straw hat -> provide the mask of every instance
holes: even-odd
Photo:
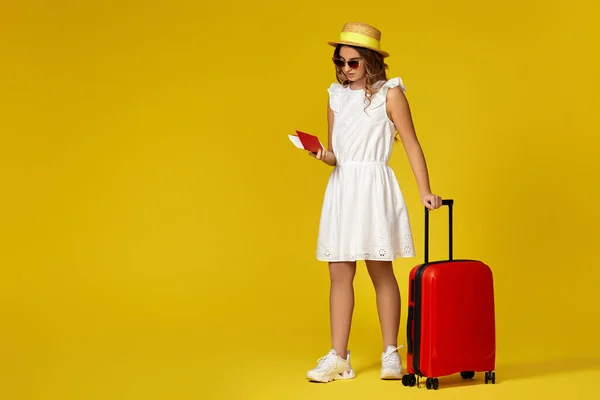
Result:
[[[388,57],[390,54],[380,49],[381,32],[373,26],[363,23],[349,22],[344,25],[338,41],[326,42],[330,45],[335,47],[339,44],[343,44],[366,48],[377,52],[383,55],[383,57]]]

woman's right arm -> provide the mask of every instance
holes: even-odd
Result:
[[[328,100],[327,107],[327,112],[328,132],[328,151],[333,153],[332,144],[332,136],[334,120],[334,115],[333,111],[330,106]]]
[[[322,161],[330,166],[335,166],[337,162],[335,155],[332,149],[332,136],[334,120],[334,114],[329,104],[329,100],[328,99],[327,108],[328,136],[328,141],[327,150],[320,150],[316,153],[310,151],[309,154],[317,159]]]

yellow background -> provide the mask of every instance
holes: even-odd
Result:
[[[286,136],[297,128],[326,138],[326,89],[334,79],[329,40],[335,39],[345,21],[371,22],[383,31],[382,45],[391,53],[389,77],[402,76],[428,164],[434,192],[455,201],[455,256],[485,260],[494,270],[496,294],[498,385],[460,385],[441,394],[505,399],[513,389],[546,390],[558,396],[587,388],[583,370],[564,379],[564,372],[598,368],[600,358],[598,296],[599,103],[598,6],[595,1],[487,1],[421,2],[225,1],[221,2],[167,1],[3,1],[0,10],[0,115],[2,188],[0,270],[0,390],[4,399],[121,399],[364,398],[365,394],[423,395],[427,392],[377,380],[381,341],[372,287],[361,262],[356,279],[357,300],[350,345],[358,375],[354,381],[321,386],[305,383],[304,374],[329,348],[327,264],[315,261],[316,236],[322,196],[330,170],[293,147]],[[403,298],[403,320],[400,338],[403,344],[408,271],[422,259],[423,214],[415,182],[401,146],[397,146],[391,162],[407,200],[419,256],[395,263]],[[432,258],[446,256],[446,210],[432,214]],[[527,387],[527,379],[554,374],[543,384]]]

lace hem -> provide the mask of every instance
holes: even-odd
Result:
[[[391,247],[374,247],[367,249],[362,249],[359,251],[353,251],[347,250],[342,252],[332,249],[323,247],[319,247],[316,254],[317,260],[321,261],[340,262],[346,261],[369,260],[392,261],[398,258],[406,258],[415,257],[414,247],[410,245],[405,245],[400,249],[395,249]]]

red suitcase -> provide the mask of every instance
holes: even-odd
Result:
[[[407,326],[407,374],[403,376],[402,382],[404,386],[415,386],[420,378],[426,378],[426,388],[437,390],[439,384],[438,377],[460,373],[463,379],[472,379],[476,372],[485,372],[485,383],[495,383],[495,321],[493,276],[490,268],[479,260],[454,260],[452,256],[452,220],[454,200],[443,200],[443,204],[449,208],[449,260],[429,262],[429,210],[425,207],[425,262],[414,267],[411,271],[409,281],[409,303]]]

